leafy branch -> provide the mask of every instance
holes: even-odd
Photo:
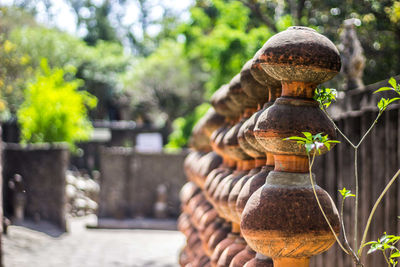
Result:
[[[391,235],[387,235],[385,232],[382,237],[377,239],[377,241],[371,241],[363,245],[365,246],[370,245],[370,248],[367,253],[370,254],[377,251],[381,251],[385,259],[385,260],[389,267],[393,266],[393,267],[397,266],[398,262],[398,258],[400,258],[400,253],[399,249],[395,246],[398,241],[400,240],[400,236]]]
[[[361,138],[357,144],[352,143],[348,137],[339,129],[327,111],[327,107],[329,107],[332,101],[336,101],[337,93],[335,89],[324,88],[320,88],[315,90],[315,94],[314,98],[319,104],[322,111],[326,114],[328,118],[342,137],[351,145],[354,150],[354,164],[355,168],[354,169],[355,185],[356,189],[355,196],[355,205],[354,228],[354,246],[357,247],[358,243],[357,239],[358,237],[358,217],[359,195],[359,189],[358,166],[358,149],[365,139],[369,134],[377,123],[379,119],[383,113],[389,106],[391,104],[399,100],[400,100],[400,97],[388,98],[381,98],[377,104],[378,110],[378,114],[377,116],[371,125]],[[384,87],[380,88],[374,92],[374,94],[379,92],[388,91],[393,91],[400,96],[400,86],[392,76],[388,82],[392,87]],[[362,244],[359,245],[362,247]]]
[[[329,151],[332,143],[339,143],[339,141],[333,140],[329,140],[328,136],[321,133],[314,135],[307,132],[301,132],[305,137],[295,136],[285,138],[285,140],[290,140],[304,146],[306,150],[309,162],[309,167],[310,179],[316,200],[321,211],[325,219],[342,250],[351,256],[356,266],[363,266],[360,259],[364,247],[370,245],[371,247],[367,254],[369,254],[375,251],[382,251],[388,266],[397,266],[400,253],[395,244],[400,240],[400,236],[389,235],[385,235],[376,241],[365,243],[371,222],[377,208],[384,196],[392,185],[400,175],[400,168],[389,182],[376,201],[370,213],[365,227],[360,245],[358,246],[357,238],[358,234],[358,205],[359,200],[358,157],[358,149],[365,139],[376,125],[383,112],[392,104],[400,100],[400,85],[394,78],[390,78],[388,82],[392,87],[383,87],[378,89],[374,93],[386,91],[394,91],[399,97],[385,98],[382,97],[377,103],[378,111],[378,115],[367,130],[362,136],[358,143],[353,143],[337,126],[327,111],[332,102],[336,101],[337,93],[336,89],[324,88],[320,88],[316,89],[314,99],[318,102],[321,109],[323,111],[339,133],[345,140],[355,151],[354,163],[355,169],[354,173],[356,190],[354,195],[350,190],[344,188],[338,192],[342,195],[340,214],[341,227],[343,232],[344,245],[341,243],[326,215],[317,196],[314,182],[312,178],[312,167],[317,153],[321,155],[321,151],[324,147]],[[343,218],[344,200],[350,197],[355,197],[354,240],[354,250],[348,241]]]

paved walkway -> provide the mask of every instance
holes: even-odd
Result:
[[[166,267],[179,266],[177,262],[179,250],[184,245],[184,237],[179,232],[175,231],[143,230],[122,230],[88,229],[84,228],[84,223],[88,222],[87,218],[83,219],[75,219],[71,221],[69,233],[54,237],[44,233],[17,226],[10,226],[8,235],[4,237],[3,242],[5,267],[102,267],[141,267],[145,266],[160,267]]]

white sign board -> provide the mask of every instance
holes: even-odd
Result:
[[[138,152],[151,153],[161,152],[163,147],[162,140],[162,135],[159,133],[141,133],[136,136],[136,149]]]

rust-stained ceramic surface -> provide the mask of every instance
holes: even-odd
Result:
[[[248,243],[254,250],[274,259],[285,258],[307,258],[321,253],[325,251],[334,244],[335,239],[318,206],[312,189],[310,179],[308,174],[277,172],[274,171],[269,173],[266,184],[255,192],[248,201],[242,214],[241,229],[244,237]],[[336,233],[339,234],[339,218],[337,210],[332,200],[326,191],[316,186],[317,195],[324,210]]]

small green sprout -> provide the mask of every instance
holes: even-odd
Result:
[[[368,254],[370,254],[377,251],[381,251],[382,252],[385,259],[388,264],[388,266],[397,266],[398,262],[398,258],[400,258],[400,252],[396,246],[395,246],[398,241],[400,240],[400,236],[390,235],[386,234],[386,231],[383,236],[376,241],[371,241],[365,244],[364,246],[370,245],[370,249],[368,250]]]
[[[340,143],[339,141],[335,140],[329,140],[328,135],[323,135],[323,133],[319,133],[314,135],[308,132],[302,132],[302,133],[305,137],[294,136],[283,139],[286,140],[290,140],[295,141],[299,144],[304,145],[308,154],[310,154],[310,152],[314,150],[320,154],[321,154],[321,148],[326,147],[329,151],[332,143]]]
[[[388,91],[393,91],[400,95],[400,86],[393,77],[391,77],[388,82],[392,87],[382,87],[375,91],[374,90],[374,94],[379,92]],[[379,109],[380,112],[382,112],[392,103],[396,101],[400,100],[400,97],[397,97],[393,98],[381,98],[377,105]]]
[[[315,90],[314,99],[315,100],[320,104],[320,107],[323,107],[328,108],[332,102],[332,101],[336,101],[337,94],[337,90],[332,88],[327,88],[321,87],[323,88],[318,88]]]
[[[351,194],[351,192],[352,191],[348,190],[344,187],[342,190],[338,190],[341,194],[343,198],[344,199],[345,199],[349,197],[355,197],[355,194]]]

